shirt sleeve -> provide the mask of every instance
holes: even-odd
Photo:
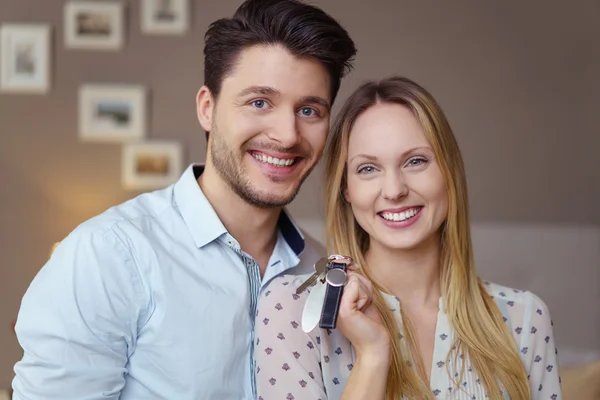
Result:
[[[524,356],[524,363],[529,376],[531,400],[561,400],[562,398],[559,368],[553,328],[553,323],[547,306],[541,299],[532,294],[533,298],[527,314],[530,320],[529,327],[525,337],[524,344],[521,349],[522,356]]]
[[[255,349],[256,367],[257,395],[259,400],[284,400],[291,399],[314,400],[327,400],[324,386],[320,363],[319,328],[308,334],[303,331],[301,325],[301,317],[307,294],[307,290],[300,295],[295,294],[296,286],[292,284],[293,277],[287,276],[281,276],[272,280],[261,296],[257,313]]]
[[[145,298],[139,273],[125,244],[111,231],[96,233],[80,227],[59,244],[51,258],[35,277],[23,298],[16,326],[16,334],[23,351],[23,357],[15,366],[16,375],[13,381],[13,400],[118,399],[125,383],[126,363],[135,347],[139,321],[145,310]]]

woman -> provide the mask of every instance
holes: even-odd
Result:
[[[462,158],[453,133],[438,104],[426,90],[408,79],[394,77],[378,82],[369,82],[358,88],[343,106],[332,131],[326,170],[328,247],[330,252],[351,256],[359,267],[350,273],[343,293],[336,329],[330,331],[317,328],[307,334],[299,326],[308,290],[297,296],[294,291],[307,277],[283,276],[272,281],[261,300],[256,325],[257,394],[264,400],[285,399],[484,399],[562,399],[551,320],[546,306],[535,294],[481,281],[475,271],[470,234],[466,180]]]

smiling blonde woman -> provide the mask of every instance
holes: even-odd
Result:
[[[482,281],[476,273],[471,242],[466,179],[462,158],[453,133],[440,107],[426,90],[409,79],[394,77],[364,84],[353,93],[342,108],[332,132],[326,174],[328,248],[331,252],[351,256],[361,268],[352,272],[343,293],[336,330],[316,329],[307,334],[298,328],[307,294],[296,295],[295,290],[306,277],[283,276],[274,280],[260,301],[256,328],[257,382],[259,395],[263,400],[284,399],[514,399],[561,400],[560,380],[550,314],[544,302],[532,293]]]

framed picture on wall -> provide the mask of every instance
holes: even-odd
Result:
[[[134,143],[128,143],[123,145],[122,156],[122,186],[127,190],[137,190],[139,191],[161,189],[177,181],[182,173],[183,169],[182,147],[180,143],[176,141],[166,140],[154,140]]]
[[[124,143],[139,140],[145,137],[147,124],[147,89],[142,85],[90,84],[83,84],[79,90],[79,136],[82,141],[91,142],[115,142]]]
[[[64,35],[65,47],[69,49],[112,50],[118,50],[122,48],[124,44],[124,8],[123,3],[111,0],[105,1],[75,1],[71,0],[64,4]]]
[[[51,67],[51,51],[50,38],[51,30],[49,24],[15,24],[7,23],[0,26],[0,89],[4,92],[42,94],[49,92],[51,85],[50,79]]]
[[[159,34],[182,35],[186,33],[189,28],[189,22],[190,18],[189,13],[189,0],[141,0],[141,29],[143,33],[150,34]]]

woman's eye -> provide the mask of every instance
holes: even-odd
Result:
[[[261,109],[265,107],[266,105],[266,104],[265,100],[256,100],[251,103],[254,107]]]
[[[376,169],[372,166],[365,166],[360,168],[359,167],[358,173],[364,173],[368,174],[374,172],[375,170]]]
[[[408,165],[411,166],[418,166],[427,162],[427,160],[423,158],[414,158],[410,160],[409,159]]]

